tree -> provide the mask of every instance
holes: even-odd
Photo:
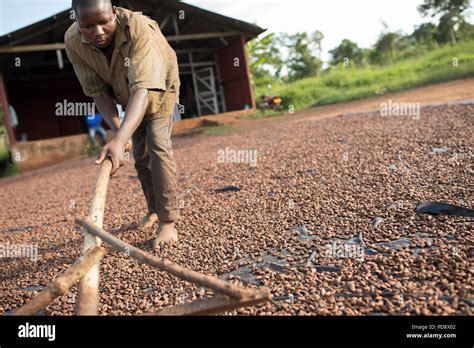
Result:
[[[268,84],[279,78],[283,65],[283,61],[280,50],[278,37],[275,33],[271,33],[260,39],[254,39],[248,42],[247,46],[250,62],[250,68],[254,84],[257,86],[263,86]]]
[[[456,12],[460,14],[470,7],[470,0],[424,0],[424,3],[418,6],[419,12],[424,16],[429,16],[433,17],[440,14],[442,15],[449,12]]]
[[[410,43],[407,37],[406,37],[399,32],[382,32],[379,37],[370,56],[371,63],[382,64],[392,63],[399,54],[399,53],[410,46]]]
[[[364,57],[362,49],[354,42],[345,38],[338,46],[329,52],[332,56],[331,64],[335,65],[343,63],[345,59],[348,59],[349,66],[352,62],[356,66],[361,64]]]
[[[424,0],[424,3],[418,6],[418,9],[421,14],[426,17],[428,16],[433,17],[439,16],[438,33],[438,42],[450,42],[454,44],[457,42],[456,33],[461,26],[465,23],[464,16],[464,12],[470,7],[470,0]]]
[[[424,23],[414,28],[416,29],[413,32],[409,37],[417,44],[421,44],[431,46],[436,46],[437,40],[437,34],[438,36],[437,28],[434,24],[430,23]]]
[[[456,37],[460,40],[467,40],[474,39],[474,25],[464,21],[464,22],[460,24],[459,28],[456,34]]]
[[[298,80],[306,77],[315,76],[320,73],[323,63],[320,58],[321,50],[321,44],[323,37],[323,33],[316,31],[310,34],[303,32],[290,35],[284,35],[282,40],[288,51],[288,57],[286,64],[288,71],[287,79],[290,81]]]

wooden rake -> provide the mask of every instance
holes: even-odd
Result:
[[[231,283],[214,276],[208,275],[185,268],[164,258],[159,258],[148,253],[123,241],[102,229],[107,191],[112,165],[108,158],[102,162],[97,171],[94,193],[91,203],[87,219],[76,218],[75,222],[86,230],[84,238],[83,253],[69,269],[64,272],[30,301],[23,306],[12,311],[7,315],[32,315],[37,313],[48,305],[56,298],[65,294],[73,285],[79,281],[76,309],[76,315],[97,315],[99,300],[99,263],[106,251],[101,245],[102,240],[114,249],[143,263],[169,273],[179,278],[213,290],[217,293],[214,297],[198,300],[188,303],[173,306],[145,315],[204,315],[217,314],[243,307],[256,305],[271,300],[270,291],[266,288],[249,289]]]

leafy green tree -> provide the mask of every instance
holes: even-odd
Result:
[[[418,9],[421,14],[426,17],[439,17],[438,32],[437,38],[439,42],[449,42],[455,44],[457,41],[457,31],[462,27],[465,22],[464,13],[470,6],[470,0],[424,0],[423,4],[419,5]]]
[[[470,0],[424,0],[424,3],[418,6],[419,12],[424,16],[430,16],[443,15],[450,12],[453,12],[461,14],[470,7]]]
[[[464,22],[460,24],[459,28],[456,34],[458,40],[469,40],[474,39],[474,25],[464,21]]]
[[[281,71],[284,63],[281,57],[280,41],[278,37],[275,33],[271,33],[259,39],[253,39],[247,43],[247,49],[249,54],[250,68],[253,80],[255,86],[263,86],[271,83],[280,78]]]
[[[299,32],[295,34],[287,35],[289,34],[284,35],[282,39],[284,45],[288,50],[288,57],[286,61],[286,66],[288,70],[287,81],[293,81],[298,80],[306,77],[317,76],[321,71],[323,63],[320,58],[321,52],[321,43],[324,37],[322,33],[318,31],[309,34],[305,32]]]
[[[415,28],[414,32],[409,36],[414,42],[416,44],[426,45],[430,47],[437,46],[437,34],[438,36],[437,28],[434,24],[430,23],[423,23]]]
[[[392,63],[402,51],[408,48],[411,44],[407,37],[398,32],[382,32],[379,37],[375,45],[373,50],[370,55],[370,59],[372,63],[379,64],[383,65]]]
[[[328,52],[332,55],[331,64],[333,65],[344,64],[346,58],[349,65],[353,64],[357,66],[361,64],[364,58],[363,50],[354,42],[345,38],[338,46]]]

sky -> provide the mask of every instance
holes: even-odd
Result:
[[[187,0],[186,2],[228,16],[256,24],[270,32],[283,32],[292,33],[304,31],[311,32],[317,30],[321,31],[325,37],[322,43],[323,54],[322,58],[326,61],[330,58],[328,51],[335,47],[344,39],[350,39],[362,47],[367,48],[374,44],[383,28],[383,23],[387,24],[389,30],[394,31],[400,30],[405,33],[411,33],[415,26],[427,21],[417,12],[417,7],[424,0],[211,0]],[[45,18],[70,7],[70,0],[0,0],[0,36]],[[469,22],[474,22],[474,14],[471,7],[468,17]]]

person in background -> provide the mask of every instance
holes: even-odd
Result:
[[[86,123],[88,127],[88,129],[90,140],[93,145],[96,145],[96,135],[98,132],[100,136],[102,141],[101,145],[105,144],[106,142],[106,133],[105,129],[101,126],[102,119],[99,113],[96,112],[94,115],[90,115],[86,117]]]

